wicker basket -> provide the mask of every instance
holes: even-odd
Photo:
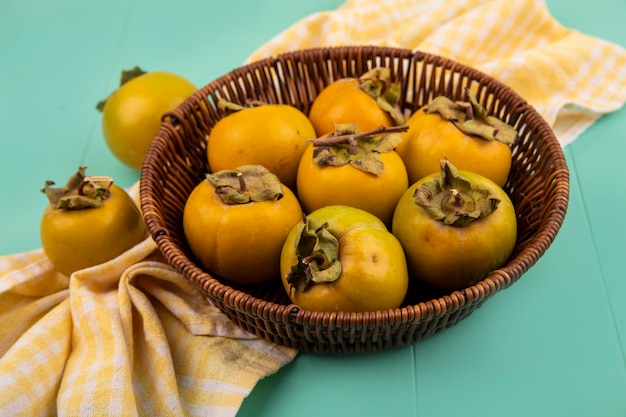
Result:
[[[478,71],[441,57],[404,49],[369,46],[349,46],[295,51],[240,67],[205,86],[166,116],[144,162],[140,183],[141,208],[151,234],[169,263],[203,291],[210,300],[240,327],[272,342],[304,351],[328,353],[372,352],[411,344],[460,322],[495,294],[517,281],[547,250],[561,227],[568,206],[569,174],[561,147],[550,128],[534,109],[508,87]],[[403,93],[401,104],[405,110],[413,111],[441,93],[453,99],[465,99],[465,88],[471,86],[488,112],[501,118],[518,129],[519,137],[513,148],[513,164],[510,177],[505,187],[518,212],[518,243],[508,263],[475,285],[457,291],[443,292],[415,284],[410,289],[404,304],[397,309],[364,313],[334,313],[306,311],[290,303],[279,280],[262,285],[239,287],[229,285],[210,275],[195,263],[186,243],[182,228],[182,216],[186,198],[207,172],[206,150],[208,133],[221,116],[215,107],[220,96],[240,104],[250,99],[293,105],[307,114],[314,98],[327,85],[338,78],[357,76],[376,66],[389,66],[394,78],[401,81]]]

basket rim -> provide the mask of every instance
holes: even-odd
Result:
[[[414,320],[427,321],[456,311],[468,305],[482,302],[516,282],[526,271],[532,267],[551,245],[564,220],[569,202],[569,171],[562,148],[551,128],[541,115],[516,92],[500,81],[477,69],[448,58],[416,49],[412,50],[388,46],[362,45],[344,45],[308,48],[285,52],[240,66],[204,85],[174,110],[166,114],[177,119],[184,118],[185,110],[192,108],[198,98],[205,95],[218,83],[234,71],[244,71],[266,66],[273,67],[280,61],[308,51],[316,52],[323,55],[339,51],[361,51],[366,48],[405,55],[412,61],[436,61],[470,76],[485,77],[501,91],[512,96],[519,103],[526,119],[534,119],[543,129],[543,139],[550,142],[547,147],[554,169],[553,180],[557,183],[554,200],[547,209],[553,213],[539,227],[531,242],[504,265],[473,285],[447,293],[440,297],[391,309],[358,313],[338,311],[326,312],[306,310],[292,303],[282,304],[262,299],[222,282],[189,260],[183,252],[171,239],[167,230],[159,225],[153,213],[155,209],[147,194],[147,184],[151,179],[145,168],[150,164],[150,159],[145,159],[140,178],[140,205],[150,232],[158,247],[169,263],[208,294],[234,308],[256,317],[276,319],[287,325],[301,325],[305,323],[320,322],[327,324],[343,325],[347,322],[368,326],[372,323],[399,321],[403,323]],[[530,261],[523,261],[522,255],[529,255]]]

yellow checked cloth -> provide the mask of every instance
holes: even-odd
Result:
[[[153,240],[149,238],[115,259],[102,265],[80,271],[67,278],[54,270],[41,249],[26,253],[0,257],[0,402],[0,416],[234,416],[245,398],[259,379],[274,372],[294,358],[297,352],[256,338],[236,326],[206,300],[200,290],[164,262]],[[136,195],[137,185],[130,192]]]
[[[200,291],[165,263],[150,238],[118,258],[100,266],[80,271],[68,278],[55,272],[41,250],[0,258],[0,415],[125,416],[232,416],[259,379],[274,372],[294,358],[297,352],[270,344],[238,329],[204,299]],[[257,50],[248,61],[295,49],[319,46],[373,44],[418,49],[451,58],[481,70],[506,83],[530,102],[551,124],[564,147],[603,114],[620,108],[626,100],[626,52],[617,45],[565,28],[553,19],[542,0],[515,1],[499,0],[349,0],[336,10],[314,14],[293,25]]]
[[[603,114],[619,109],[626,100],[626,51],[618,45],[565,28],[551,16],[543,0],[510,1],[501,0],[347,0],[338,10],[311,14],[267,42],[250,56],[248,62],[294,49],[340,45],[375,45],[401,47],[440,55],[476,68],[510,86],[536,109],[552,127],[562,146],[568,145]]]

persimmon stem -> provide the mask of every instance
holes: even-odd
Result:
[[[340,135],[329,134],[328,136],[307,140],[315,146],[329,146],[339,144],[348,144],[350,147],[349,153],[353,155],[357,153],[358,144],[357,140],[364,137],[378,135],[388,133],[392,133],[405,132],[409,129],[408,125],[403,125],[388,127],[382,126],[372,130],[350,134]]]
[[[93,185],[94,184],[98,184],[98,187],[102,189],[103,194],[106,195],[110,189],[110,188],[113,183],[113,178],[109,176],[85,176],[77,187],[77,191],[78,195],[84,195],[84,187],[89,184]],[[107,184],[103,187],[99,187],[102,183]]]
[[[307,265],[313,262],[320,264],[324,262],[324,256],[318,253],[314,253],[310,255],[303,258],[302,262],[306,265]]]
[[[247,190],[247,186],[245,181],[243,177],[243,173],[239,172],[238,174],[237,172],[237,177],[239,184],[239,192],[242,193],[246,192]]]
[[[455,189],[452,189],[450,190],[453,197],[454,201],[453,203],[455,207],[462,207],[463,203],[463,198],[459,190]]]

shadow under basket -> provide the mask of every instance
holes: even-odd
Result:
[[[439,56],[397,48],[369,46],[347,46],[298,50],[242,66],[204,86],[174,110],[164,116],[162,125],[150,148],[142,168],[140,183],[141,208],[150,233],[168,262],[205,293],[208,299],[240,327],[273,343],[309,352],[334,353],[374,352],[411,344],[459,323],[495,294],[513,284],[544,254],[555,238],[565,218],[569,196],[569,173],[561,147],[549,126],[535,110],[507,86],[476,70]],[[441,94],[455,100],[466,100],[466,88],[470,88],[490,115],[495,115],[517,129],[518,138],[511,148],[513,157],[510,176],[504,188],[512,199],[517,212],[518,238],[513,254],[505,265],[474,285],[459,290],[444,292],[413,283],[402,306],[392,310],[357,313],[304,311],[289,301],[278,277],[273,282],[252,286],[236,286],[209,274],[196,263],[185,241],[182,223],[184,207],[187,197],[208,171],[206,152],[208,134],[223,114],[216,109],[219,97],[242,105],[250,100],[291,105],[308,114],[312,102],[324,87],[339,78],[356,77],[373,68],[382,66],[391,69],[392,80],[402,84],[401,107],[411,113]]]

